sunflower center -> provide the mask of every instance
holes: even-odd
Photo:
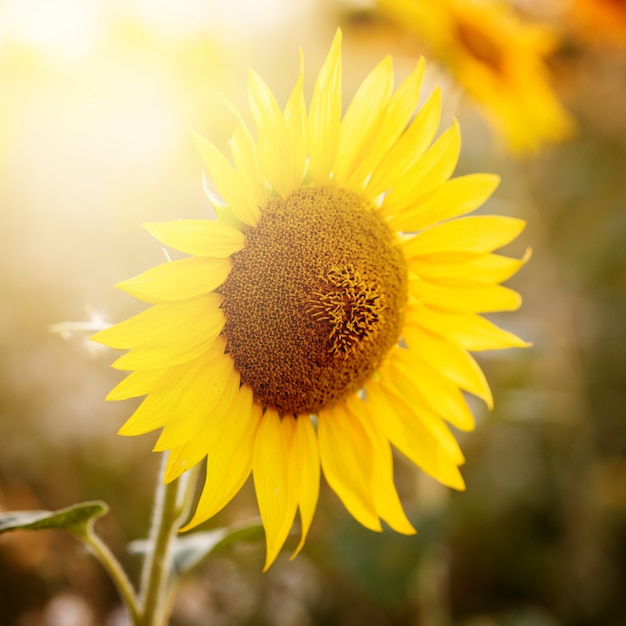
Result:
[[[245,248],[233,256],[233,268],[221,289],[226,323],[223,331],[242,381],[251,387],[256,401],[283,414],[306,414],[329,408],[360,388],[380,365],[388,351],[399,340],[407,299],[407,271],[404,258],[396,243],[394,234],[371,206],[355,193],[329,187],[304,187],[285,199],[275,198],[271,200],[256,227],[247,229]]]
[[[474,24],[470,22],[459,21],[457,24],[457,35],[460,41],[470,55],[480,62],[490,67],[496,72],[500,72],[503,70],[504,62],[502,47],[486,30],[478,27]]]

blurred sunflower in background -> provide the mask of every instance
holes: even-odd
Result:
[[[608,42],[622,46],[626,46],[626,4],[621,0],[573,0],[570,9],[577,33],[583,40],[594,41],[601,43]]]
[[[194,136],[207,169],[220,195],[216,220],[183,220],[145,225],[165,245],[191,256],[167,262],[118,285],[152,307],[94,336],[95,341],[126,351],[112,366],[131,372],[108,396],[114,400],[147,395],[119,433],[132,436],[162,429],[154,450],[169,451],[165,479],[170,482],[207,457],[207,478],[189,529],[213,516],[233,498],[252,472],[267,541],[266,570],[275,559],[300,511],[303,545],[317,505],[321,472],[351,514],[365,527],[380,532],[381,520],[400,533],[416,532],[404,512],[393,481],[392,446],[441,483],[461,490],[463,455],[448,425],[467,431],[475,425],[462,391],[473,394],[492,406],[492,395],[483,373],[469,352],[526,345],[479,314],[517,309],[520,295],[500,285],[526,262],[492,253],[516,238],[525,225],[521,219],[487,215],[464,217],[486,201],[499,183],[497,175],[472,174],[450,179],[461,151],[460,131],[456,121],[435,140],[440,118],[440,91],[436,89],[417,112],[424,69],[423,59],[395,91],[391,57],[385,58],[364,80],[342,118],[341,34],[339,30],[317,79],[308,111],[303,96],[303,69],[283,111],[263,79],[249,71],[248,100],[258,133],[255,141],[238,112],[230,144],[232,163],[209,140]]]
[[[526,22],[506,3],[490,0],[377,0],[382,13],[416,36],[432,56],[442,62],[462,87],[478,105],[485,118],[504,139],[512,152],[519,154],[535,152],[546,144],[563,140],[573,131],[573,122],[551,88],[546,60],[558,43],[556,36],[548,27]]]

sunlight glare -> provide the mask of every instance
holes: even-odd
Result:
[[[91,0],[5,0],[0,6],[0,36],[7,41],[33,50],[49,61],[64,64],[78,61],[89,55],[97,45],[102,26],[99,4]]]
[[[238,34],[244,35],[253,31],[267,31],[279,28],[295,17],[308,9],[311,0],[303,0],[295,3],[290,0],[265,0],[261,3],[257,0],[184,0],[174,3],[164,0],[134,0],[140,21],[148,25],[160,35],[173,38],[188,36],[196,32],[212,32],[217,34],[227,32],[231,36]]]

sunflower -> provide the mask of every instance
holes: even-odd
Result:
[[[536,151],[546,143],[559,141],[567,137],[573,129],[573,122],[550,87],[548,71],[545,60],[558,44],[554,33],[546,27],[530,24],[520,19],[508,5],[497,0],[377,0],[382,12],[418,37],[433,55],[445,64],[456,80],[476,103],[486,119],[503,137],[513,153],[526,153]]]
[[[622,47],[626,45],[626,4],[621,0],[574,0],[570,8],[577,35],[584,40],[604,44],[608,42]]]
[[[251,70],[248,85],[249,106],[259,131],[255,142],[239,114],[230,143],[232,163],[209,140],[195,136],[203,160],[223,199],[217,220],[190,219],[145,225],[148,231],[164,245],[192,256],[162,264],[118,285],[152,307],[95,335],[94,339],[111,347],[129,350],[112,365],[131,372],[107,397],[114,400],[147,396],[119,433],[133,436],[162,428],[154,450],[169,451],[165,480],[171,481],[206,458],[208,475],[189,529],[213,516],[233,498],[252,472],[267,543],[266,569],[275,559],[300,511],[302,549],[318,500],[321,472],[350,513],[365,527],[380,532],[381,520],[400,533],[416,532],[404,512],[393,482],[392,446],[441,483],[460,490],[465,486],[458,467],[465,460],[448,424],[468,432],[475,424],[461,389],[493,403],[483,372],[467,351],[521,346],[525,343],[477,314],[518,308],[519,294],[498,284],[515,273],[524,261],[491,253],[515,238],[525,226],[520,219],[488,215],[462,217],[482,204],[496,188],[499,178],[490,174],[473,174],[450,179],[461,149],[457,122],[434,140],[440,117],[440,92],[436,89],[416,113],[424,67],[423,59],[394,92],[392,58],[385,58],[364,80],[342,118],[340,30],[316,81],[308,113],[304,102],[302,70],[283,112],[264,81]]]

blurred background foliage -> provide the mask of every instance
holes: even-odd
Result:
[[[261,574],[264,546],[247,544],[202,565],[182,581],[172,624],[183,626],[258,624],[277,626],[347,625],[400,626],[616,626],[626,623],[626,123],[626,8],[616,0],[519,0],[505,6],[518,20],[547,28],[553,43],[540,60],[543,81],[577,127],[567,140],[537,147],[532,154],[511,153],[480,101],[455,78],[455,67],[403,20],[370,1],[332,0],[0,0],[0,510],[57,509],[85,499],[104,499],[112,510],[97,526],[131,572],[138,567],[124,546],[146,532],[158,463],[150,437],[123,439],[115,433],[133,409],[130,402],[107,404],[103,398],[120,376],[108,367],[114,355],[92,344],[79,332],[52,333],[49,328],[60,321],[114,322],[142,308],[111,285],[162,261],[162,251],[138,225],[147,221],[210,216],[199,160],[186,129],[193,128],[224,146],[235,123],[218,92],[245,109],[246,68],[253,65],[284,102],[299,69],[298,45],[305,51],[307,94],[337,25],[343,27],[345,102],[366,73],[384,54],[393,53],[397,74],[405,76],[421,53],[429,55],[426,93],[437,83],[445,89],[444,127],[458,115],[465,141],[458,171],[497,171],[504,182],[484,210],[527,218],[529,226],[514,252],[533,247],[533,260],[510,284],[524,293],[524,309],[497,321],[535,344],[529,350],[478,355],[495,392],[496,408],[491,415],[477,403],[478,430],[462,437],[467,492],[453,494],[398,460],[397,481],[409,515],[420,532],[414,537],[372,533],[359,526],[325,488],[307,546],[294,562],[282,556],[266,575]],[[71,536],[55,532],[19,533],[0,537],[0,626],[115,626],[125,624],[116,593],[100,567]],[[208,527],[234,522],[258,514],[250,485]]]

